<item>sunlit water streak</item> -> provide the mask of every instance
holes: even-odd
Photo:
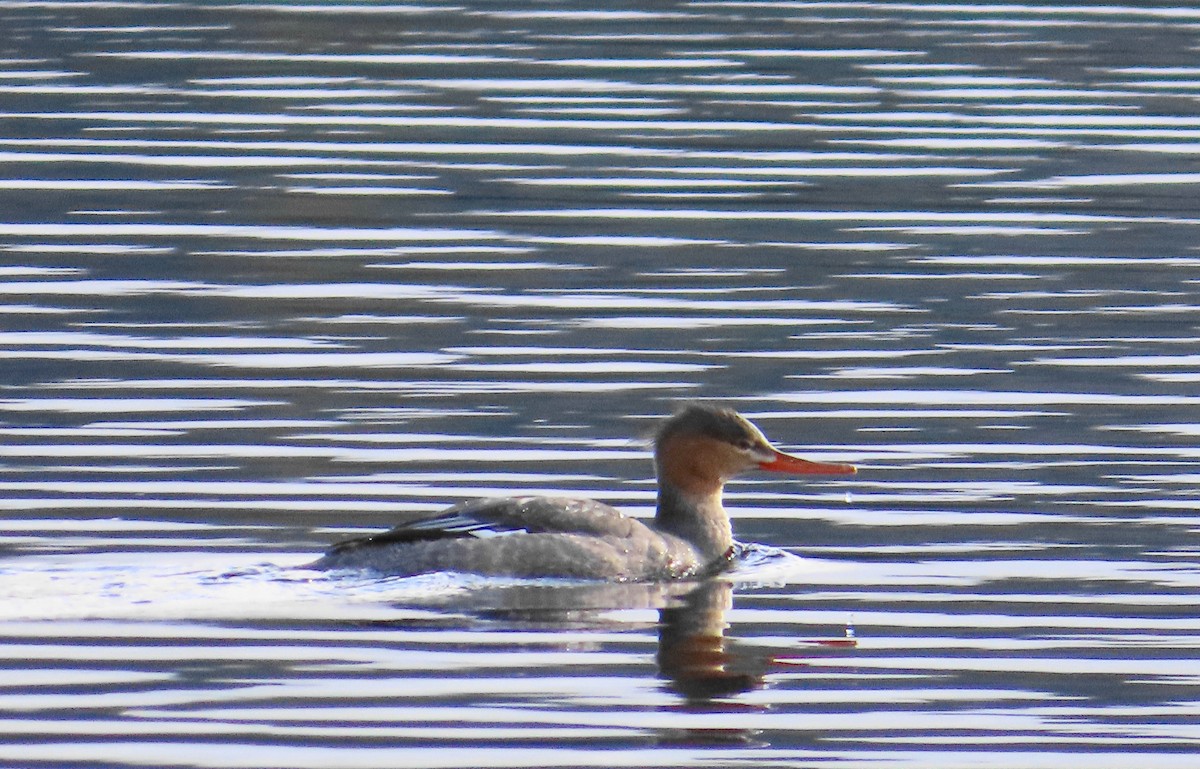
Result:
[[[377,767],[680,766],[1099,767],[1191,767],[1200,748],[1195,498],[1200,370],[1194,157],[1200,150],[1194,9],[1169,6],[710,1],[633,8],[462,3],[352,4],[1,3],[0,260],[0,692],[3,766]],[[433,510],[479,494],[572,493],[651,515],[655,492],[645,438],[657,418],[690,396],[732,402],[789,450],[863,466],[858,477],[804,482],[747,476],[727,490],[738,538],[786,550],[752,549],[730,583],[690,593],[676,586],[511,584],[444,574],[400,580],[299,569],[331,541],[389,526],[398,511]]]

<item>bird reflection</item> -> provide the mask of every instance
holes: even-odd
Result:
[[[742,647],[724,634],[728,626],[726,614],[733,604],[733,587],[729,581],[716,578],[697,583],[645,583],[525,584],[476,589],[468,597],[460,596],[453,603],[480,618],[558,627],[606,627],[627,625],[606,615],[617,610],[658,609],[658,648],[656,656],[659,677],[690,706],[698,706],[763,686],[763,673],[771,662],[770,652]]]
[[[537,582],[499,583],[487,579],[471,584],[470,590],[416,602],[410,598],[398,604],[410,607],[417,604],[451,610],[456,614],[440,619],[388,621],[410,627],[417,622],[442,627],[459,624],[463,613],[480,620],[528,629],[627,630],[642,623],[637,612],[657,610],[657,650],[655,656],[658,679],[679,699],[662,707],[668,710],[735,713],[765,709],[767,705],[741,700],[739,696],[763,687],[771,667],[803,664],[803,657],[787,656],[795,650],[772,649],[761,645],[743,644],[728,634],[728,613],[733,605],[733,583],[719,576],[700,582],[623,583],[605,582]],[[734,728],[667,729],[656,734],[659,744],[689,745],[756,744],[760,738],[752,731]],[[808,641],[823,647],[853,647],[853,638]],[[570,644],[578,648],[579,637],[574,635]]]
[[[659,643],[657,658],[659,674],[688,704],[697,705],[762,687],[766,662],[735,651],[737,647],[726,638],[726,611],[732,607],[732,587],[727,581],[711,580],[700,584],[691,592],[683,596],[673,605],[666,606],[660,610]]]

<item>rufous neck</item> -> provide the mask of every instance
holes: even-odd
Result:
[[[655,522],[656,528],[679,537],[690,544],[707,560],[714,560],[725,555],[733,543],[731,524],[722,504],[720,484],[705,494],[686,493],[660,477]]]

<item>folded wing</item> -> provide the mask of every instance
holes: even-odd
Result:
[[[585,499],[542,497],[487,498],[465,502],[433,514],[416,516],[383,533],[344,541],[334,545],[327,555],[339,555],[354,550],[379,546],[464,538],[484,539],[522,533],[561,533],[624,538],[633,536],[646,528],[637,520],[627,517],[611,506]]]

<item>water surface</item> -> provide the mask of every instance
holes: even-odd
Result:
[[[1176,6],[710,2],[591,6],[572,4],[0,3],[0,543],[0,728],[4,766],[381,767],[669,766],[1104,767],[1195,765],[1200,682],[1196,505],[1200,391],[1197,172],[1200,12]],[[648,515],[655,495],[644,435],[687,398],[721,399],[748,414],[787,450],[862,467],[853,479],[744,478],[726,492],[739,538],[774,547],[724,581],[698,586],[506,584],[438,574],[409,580],[325,576],[300,568],[331,542],[476,495],[578,492]]]

